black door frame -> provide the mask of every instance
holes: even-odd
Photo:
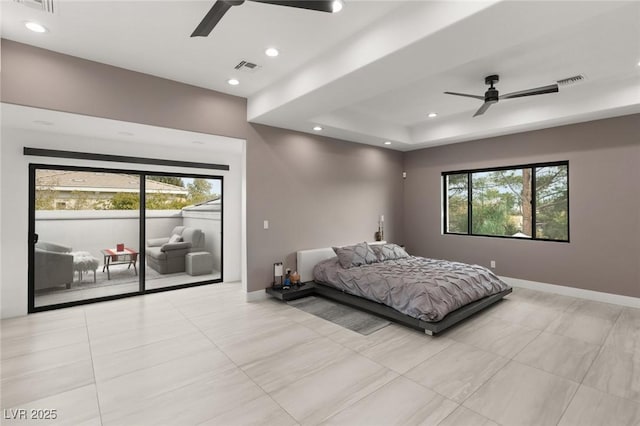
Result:
[[[210,175],[199,173],[169,172],[164,171],[108,168],[38,163],[29,163],[28,235],[28,313],[32,313],[106,301],[149,294],[223,282],[224,274],[223,266],[224,262],[224,196],[225,192],[223,175]],[[85,171],[111,173],[136,174],[140,177],[139,236],[139,291],[126,293],[36,307],[35,302],[34,262],[35,258],[35,207],[36,181],[35,177],[37,169],[58,170]],[[153,289],[145,289],[146,269],[146,196],[145,185],[147,176],[168,176],[190,178],[215,179],[220,180],[222,193],[221,213],[220,266],[220,278]],[[202,163],[192,163],[176,161],[164,160],[162,165],[170,165],[174,167],[185,167],[200,168],[208,164]],[[228,166],[215,165],[212,169],[229,170]],[[88,154],[94,159],[97,154]],[[132,163],[141,163],[141,161],[132,161]],[[146,164],[159,164],[150,162]],[[30,153],[27,155],[39,155]]]

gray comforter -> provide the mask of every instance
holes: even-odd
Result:
[[[316,265],[313,272],[315,281],[334,287],[345,292],[387,305],[411,317],[430,322],[440,321],[445,315],[465,305],[490,295],[498,293],[510,287],[490,271],[482,266],[412,256],[404,259],[386,261],[345,269],[339,263],[337,257],[325,260]]]

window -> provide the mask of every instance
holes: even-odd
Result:
[[[561,162],[443,173],[444,213],[444,233],[451,234],[503,237],[569,242],[568,162]]]

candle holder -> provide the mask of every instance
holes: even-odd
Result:
[[[283,286],[283,266],[282,262],[276,262],[278,263],[274,263],[274,268],[273,277],[274,275],[272,286],[275,288],[282,288]]]

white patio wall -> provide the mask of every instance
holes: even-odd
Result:
[[[66,211],[36,211],[36,232],[39,236],[40,241],[52,242],[70,247],[75,251],[88,251],[95,257],[101,259],[101,250],[107,248],[114,248],[117,243],[124,243],[126,247],[139,251],[139,216],[136,211]],[[180,209],[169,211],[155,211],[147,212],[146,231],[147,238],[167,236],[175,226],[183,225],[183,220]]]

